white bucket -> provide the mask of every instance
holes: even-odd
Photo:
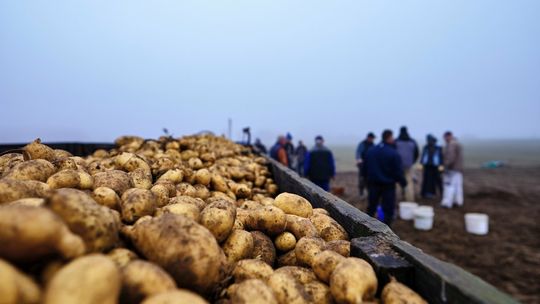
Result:
[[[414,217],[414,211],[418,206],[418,204],[413,202],[400,202],[399,205],[399,214],[401,219],[404,220],[412,220]]]
[[[488,233],[489,227],[489,219],[488,215],[480,213],[466,213],[464,217],[465,217],[465,222],[466,230],[468,233],[480,235],[485,235]]]
[[[433,207],[429,206],[418,206],[414,211],[414,227],[419,230],[431,230],[433,225],[434,214]]]

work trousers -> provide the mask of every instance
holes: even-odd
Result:
[[[384,217],[384,222],[388,225],[390,225],[393,219],[394,215],[395,204],[396,198],[396,188],[395,184],[385,184],[369,182],[368,185],[368,201],[367,214],[374,217],[377,210],[378,205],[381,204]]]

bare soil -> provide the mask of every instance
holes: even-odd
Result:
[[[398,219],[393,223],[392,228],[399,237],[428,253],[442,260],[455,264],[476,275],[524,303],[540,303],[540,167],[530,168],[506,168],[493,169],[469,169],[464,172],[465,203],[463,207],[450,209],[440,208],[439,199],[416,199],[421,204],[433,206],[435,211],[434,228],[430,231],[419,231],[414,229],[412,222]],[[357,194],[357,172],[344,172],[337,175],[332,187],[343,187],[345,191],[341,198],[364,211],[368,203]],[[464,214],[469,212],[481,212],[489,215],[489,234],[485,236],[476,236],[465,232]]]

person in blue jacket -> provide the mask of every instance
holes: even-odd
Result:
[[[304,164],[305,176],[317,185],[326,191],[329,191],[330,187],[330,181],[335,175],[335,161],[332,152],[325,146],[323,137],[319,135],[315,139],[315,146],[306,154],[306,158]]]
[[[407,182],[404,176],[401,162],[401,158],[397,152],[394,145],[394,138],[391,130],[385,130],[382,134],[382,142],[370,149],[367,153],[364,167],[368,185],[368,201],[367,214],[374,217],[378,206],[381,205],[384,216],[384,221],[389,227],[394,217],[396,195],[396,183],[398,183],[403,187],[407,187]]]
[[[364,198],[364,191],[367,185],[366,182],[366,178],[364,174],[366,172],[363,169],[364,162],[368,151],[374,145],[374,141],[376,137],[372,132],[369,132],[364,140],[358,144],[355,155],[356,164],[358,168],[358,181],[359,195]]]

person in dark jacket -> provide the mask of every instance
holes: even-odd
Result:
[[[417,162],[419,155],[419,151],[418,146],[415,140],[411,138],[408,132],[407,127],[403,126],[400,130],[400,133],[397,140],[395,140],[395,144],[397,151],[401,158],[402,165],[404,174],[407,181],[409,185],[406,189],[402,189],[403,195],[407,201],[414,202],[415,196],[413,181],[413,165]]]
[[[267,149],[265,145],[263,144],[259,138],[256,138],[254,145],[255,150],[262,154],[267,154]]]
[[[370,149],[367,153],[364,167],[368,185],[368,201],[367,214],[374,217],[380,202],[384,216],[384,222],[390,226],[394,216],[396,196],[395,188],[397,182],[403,187],[407,187],[407,182],[404,176],[401,162],[401,158],[394,147],[394,138],[391,130],[385,130],[382,134],[382,142]]]
[[[364,140],[358,144],[356,151],[355,157],[356,161],[356,164],[358,168],[358,181],[359,195],[362,196],[364,195],[364,191],[366,188],[366,179],[363,173],[366,170],[362,170],[367,153],[367,151],[374,145],[375,135],[371,132],[369,132]]]
[[[329,191],[330,187],[330,179],[334,178],[335,174],[335,161],[332,152],[328,148],[324,146],[324,138],[320,135],[315,138],[315,147],[307,153],[305,161],[305,176],[311,180],[314,183],[326,191]]]
[[[442,186],[441,171],[443,163],[443,158],[442,147],[437,145],[437,139],[433,135],[429,134],[427,137],[427,143],[424,147],[420,161],[423,167],[423,175],[421,191],[421,196],[424,198],[432,198],[436,196],[437,190],[442,194]]]
[[[303,143],[302,141],[299,141],[297,147],[295,151],[296,161],[296,168],[297,172],[300,176],[304,176],[304,166],[306,155],[308,152],[307,148]]]
[[[287,154],[288,162],[288,166],[289,168],[294,170],[295,168],[295,150],[294,145],[292,141],[293,138],[291,134],[289,133],[287,133],[285,139],[286,137],[286,141],[284,145],[285,150]]]
[[[286,142],[286,138],[283,136],[279,136],[277,141],[274,145],[270,150],[270,157],[276,160],[287,167],[289,164],[289,160],[285,147]]]

